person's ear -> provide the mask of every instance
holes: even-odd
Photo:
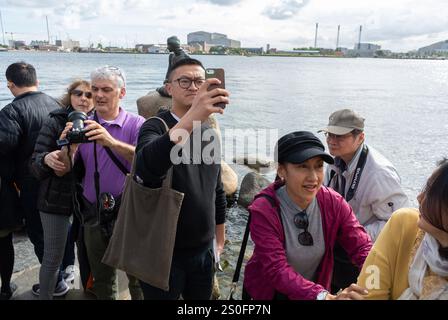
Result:
[[[284,164],[279,164],[278,166],[277,173],[278,177],[283,181],[285,181],[286,173],[286,168]]]
[[[122,99],[126,94],[126,89],[127,88],[124,87],[120,88],[120,93],[119,98]]]
[[[363,132],[361,132],[360,137],[363,142],[365,138],[365,133]]]
[[[362,145],[360,144],[364,143],[365,137],[365,133],[363,132],[361,132],[357,137],[359,143],[357,144]]]
[[[165,89],[167,93],[171,96],[172,96],[172,84],[171,82],[167,82],[166,84],[165,82]]]

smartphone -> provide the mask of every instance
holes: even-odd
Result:
[[[224,69],[220,68],[207,68],[205,71],[205,79],[214,78],[220,79],[221,83],[220,85],[214,84],[209,86],[208,91],[212,90],[216,88],[220,88],[225,89],[225,74]],[[223,109],[225,109],[226,105],[225,103],[218,103],[213,106],[219,107]]]

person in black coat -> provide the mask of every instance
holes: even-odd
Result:
[[[40,182],[37,206],[39,210],[44,232],[44,254],[39,276],[39,290],[34,289],[32,293],[39,293],[40,299],[50,299],[68,291],[68,287],[63,280],[57,282],[59,267],[63,261],[67,239],[70,244],[71,239],[67,237],[71,226],[70,218],[73,213],[73,196],[75,192],[76,170],[72,170],[66,174],[60,172],[65,169],[64,163],[59,158],[62,152],[69,152],[70,148],[66,146],[60,148],[57,143],[68,122],[68,115],[73,111],[81,111],[87,114],[93,111],[93,102],[90,82],[82,80],[77,80],[68,87],[67,93],[62,100],[64,107],[51,112],[50,116],[44,124],[37,139],[31,163],[32,173]]]
[[[1,177],[0,182],[0,259],[0,277],[1,281],[0,300],[8,300],[12,297],[13,293],[17,287],[11,282],[14,263],[14,248],[12,238],[13,231],[20,229],[22,225],[19,203],[18,193],[13,180],[14,167],[14,163],[12,159],[0,157],[0,173]]]
[[[38,182],[32,175],[29,168],[29,163],[40,128],[50,112],[60,107],[59,103],[54,99],[38,90],[38,83],[35,67],[22,61],[9,65],[6,71],[7,86],[15,98],[12,102],[0,110],[0,158],[5,162],[10,164],[11,168],[6,174],[2,170],[1,174],[2,184],[13,196],[6,196],[2,205],[1,225],[5,223],[5,217],[2,209],[6,207],[12,208],[9,212],[16,216],[11,220],[21,220],[20,212],[15,210],[17,201],[22,209],[28,235],[34,247],[35,254],[41,263],[43,255],[43,233],[39,215],[36,205],[38,188]],[[15,186],[21,192],[18,200],[14,193]],[[12,246],[12,237],[10,237],[10,246]],[[4,255],[3,249],[0,254]],[[9,266],[14,265],[9,262]]]

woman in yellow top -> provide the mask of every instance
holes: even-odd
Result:
[[[394,213],[382,231],[369,254],[358,279],[358,285],[367,288],[369,292],[365,299],[402,299],[406,300],[425,299],[448,299],[448,159],[443,159],[428,180],[424,189],[418,196],[419,210],[413,209],[400,209]]]

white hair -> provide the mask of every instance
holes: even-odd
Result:
[[[91,72],[91,81],[98,80],[114,80],[119,88],[122,88],[126,86],[126,78],[124,73],[120,68],[113,66],[109,66],[108,65],[101,67],[97,68]]]

